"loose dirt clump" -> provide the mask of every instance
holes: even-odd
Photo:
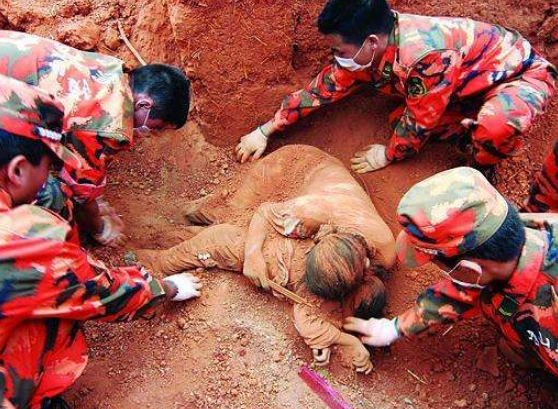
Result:
[[[95,249],[99,256],[113,264],[121,264],[128,249],[167,248],[192,235],[184,223],[179,208],[187,201],[211,195],[211,203],[227,218],[244,217],[224,206],[230,202],[247,167],[233,162],[232,149],[237,139],[271,116],[285,94],[305,84],[330,57],[314,25],[324,0],[95,0],[6,0],[0,3],[0,28],[21,30],[123,58],[131,68],[137,63],[118,37],[116,19],[147,61],[181,65],[193,80],[194,100],[190,122],[183,130],[158,134],[139,140],[133,152],[122,154],[110,169],[108,198],[123,216],[129,241],[126,250]],[[76,408],[324,408],[320,401],[299,381],[295,371],[312,357],[290,322],[284,304],[252,287],[240,275],[197,272],[206,285],[201,300],[181,306],[169,306],[153,320],[122,324],[89,323],[86,327],[91,351],[90,365],[67,397]],[[331,367],[319,371],[357,408],[556,408],[555,382],[542,374],[523,371],[493,353],[498,335],[480,318],[417,339],[402,341],[390,349],[372,351],[376,370],[369,376],[359,376],[334,357]],[[353,152],[373,142],[386,143],[390,134],[387,122],[388,113],[398,102],[379,98],[365,90],[306,119],[271,144],[274,149],[288,142],[304,143],[319,147],[348,164]],[[553,63],[558,63],[557,4],[542,0],[497,0],[490,2],[471,0],[394,0],[394,9],[418,14],[467,16],[520,29]],[[432,174],[464,162],[447,144],[430,143],[419,157],[361,178],[379,211],[396,234],[400,228],[394,216],[398,201],[410,186]],[[524,199],[530,179],[558,134],[558,106],[556,99],[526,137],[524,153],[498,167],[497,188],[518,204]],[[387,315],[397,314],[412,304],[416,294],[438,278],[438,271],[428,266],[416,271],[401,269],[393,272],[388,282],[389,300]]]

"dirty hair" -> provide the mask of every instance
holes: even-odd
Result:
[[[154,119],[158,119],[179,129],[186,124],[190,105],[190,83],[184,72],[178,68],[170,65],[160,64],[149,64],[130,71],[130,79],[132,90],[134,94],[147,94],[153,101],[153,106],[150,112],[150,118]]]
[[[309,252],[306,261],[305,283],[309,291],[325,299],[340,301],[354,290],[362,281],[366,267],[366,260],[368,256],[368,248],[364,237],[358,234],[334,232],[324,236],[319,241]]]
[[[339,35],[347,43],[353,44],[360,47],[364,42],[367,37],[373,34],[380,34],[389,35],[393,29],[395,22],[395,16],[386,0],[329,0],[324,7],[318,19],[318,28],[321,33],[327,35]]]
[[[352,315],[358,318],[364,319],[379,318],[383,316],[383,310],[386,304],[387,298],[387,291],[385,286],[381,279],[378,276],[372,275],[370,277],[366,278],[362,284],[351,294],[349,302],[352,307]]]

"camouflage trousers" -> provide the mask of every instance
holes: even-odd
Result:
[[[45,409],[49,407],[51,399],[62,393],[70,387],[82,373],[87,363],[87,347],[84,335],[77,321],[50,319],[29,321],[22,324],[13,331],[0,355],[0,400],[5,408],[30,409]]]
[[[498,85],[481,95],[455,102],[450,104],[439,122],[437,127],[412,140],[413,147],[416,152],[431,138],[454,141],[471,151],[475,164],[484,167],[492,166],[509,157],[518,154],[522,146],[521,135],[528,131],[534,118],[543,112],[554,91],[557,76],[545,60],[535,60],[531,67],[518,78]],[[393,128],[404,113],[405,106],[400,106],[389,117]],[[396,139],[392,144],[397,143]]]

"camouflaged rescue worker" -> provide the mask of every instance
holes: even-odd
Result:
[[[374,144],[355,154],[352,161],[354,170],[361,173],[373,171],[416,154],[430,137],[456,141],[462,149],[472,153],[474,166],[491,173],[493,165],[518,152],[521,146],[521,135],[528,130],[535,116],[543,111],[554,92],[557,72],[518,32],[498,26],[461,18],[430,17],[394,12],[384,0],[329,0],[318,19],[319,30],[329,40],[335,61],[324,68],[307,87],[286,97],[273,119],[242,138],[237,148],[237,158],[244,163],[249,157],[259,158],[265,150],[270,137],[318,108],[346,97],[365,84],[380,93],[399,96],[405,103],[391,114],[393,132],[388,146]]]
[[[81,229],[90,234],[101,244],[107,245],[121,241],[122,223],[112,208],[102,199],[107,177],[107,168],[113,155],[119,151],[133,146],[135,133],[167,128],[178,129],[186,123],[189,106],[189,83],[183,72],[175,67],[158,64],[148,65],[126,73],[121,60],[101,54],[80,51],[51,40],[19,32],[0,31],[0,74],[37,86],[54,96],[65,108],[63,129],[65,133],[64,145],[83,159],[84,164],[80,170],[65,166],[58,180],[49,180],[39,197],[39,204],[56,212],[68,219],[73,218],[66,199],[69,194],[76,205],[76,217]]]
[[[392,232],[379,215],[367,194],[340,161],[314,147],[291,145],[278,150],[253,166],[243,179],[243,183],[230,200],[224,215],[230,221],[235,212],[252,215],[250,223],[215,224],[173,248],[162,252],[144,251],[139,253],[140,261],[151,267],[154,272],[167,274],[198,268],[216,268],[242,273],[255,285],[271,290],[275,296],[284,300],[284,295],[277,287],[287,289],[306,301],[292,300],[292,316],[295,327],[311,350],[317,365],[327,365],[334,345],[342,346],[357,372],[368,373],[373,369],[369,353],[359,339],[341,330],[343,318],[357,314],[363,317],[380,316],[386,299],[385,288],[377,273],[392,267],[395,261],[395,242]],[[190,211],[202,214],[189,218],[209,221],[213,219],[203,206],[212,206],[205,202],[201,208]]]
[[[3,409],[50,409],[67,407],[59,397],[82,373],[87,363],[87,348],[80,322],[90,319],[109,321],[125,321],[149,314],[152,308],[164,298],[180,301],[199,295],[200,284],[194,277],[183,274],[168,277],[161,281],[150,276],[149,272],[134,267],[109,269],[102,263],[93,259],[74,243],[68,241],[70,225],[59,216],[43,208],[31,205],[48,176],[53,163],[79,168],[80,159],[61,143],[62,133],[63,108],[47,94],[23,82],[0,76],[0,401]]]
[[[528,198],[526,200],[522,210],[527,212],[536,213],[543,213],[547,212],[558,213],[558,142],[555,142],[553,147],[543,163],[542,169],[536,173],[531,184]]]
[[[444,271],[442,279],[419,296],[415,306],[392,320],[384,319],[366,321],[355,318],[348,318],[343,328],[363,334],[362,341],[373,346],[388,346],[401,337],[411,337],[439,324],[448,324],[483,314],[497,329],[501,337],[499,349],[511,360],[525,367],[543,369],[558,377],[558,299],[556,292],[558,269],[558,219],[550,214],[518,214],[515,208],[500,195],[477,170],[462,167],[440,173],[415,185],[405,195],[398,206],[398,218],[404,229],[398,237],[396,247],[398,259],[408,267],[417,267],[431,261]]]

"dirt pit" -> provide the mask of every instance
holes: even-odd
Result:
[[[0,23],[4,28],[30,32],[63,41],[74,46],[115,55],[135,66],[134,58],[118,39],[115,22],[118,17],[135,45],[147,60],[184,66],[193,80],[194,104],[189,125],[181,131],[159,134],[139,141],[133,152],[121,155],[111,167],[109,197],[126,222],[130,248],[166,248],[189,236],[179,214],[180,203],[214,192],[224,198],[234,192],[244,169],[232,161],[232,148],[239,137],[270,117],[285,94],[305,84],[329,58],[314,24],[324,0],[139,0],[134,2],[111,0],[6,0],[0,3]],[[66,396],[75,408],[320,408],[325,407],[296,376],[298,367],[312,358],[297,334],[281,302],[251,287],[243,278],[227,273],[198,273],[206,285],[200,301],[168,307],[156,319],[126,324],[87,324],[87,333],[91,350],[89,367]],[[495,354],[496,332],[481,319],[454,326],[448,333],[444,329],[412,341],[402,341],[390,349],[373,351],[375,370],[370,376],[356,375],[336,351],[331,367],[319,371],[357,408],[557,408],[556,382],[543,374],[522,371]],[[366,91],[304,120],[272,144],[274,149],[288,142],[312,144],[348,162],[352,153],[366,144],[388,141],[387,115],[397,102],[379,99]],[[452,0],[398,1],[391,5],[400,11],[434,15],[466,16],[517,28],[554,62],[558,63],[557,3],[543,0],[496,0],[492,2]],[[374,202],[395,233],[399,228],[394,217],[397,201],[412,184],[434,173],[462,163],[460,158],[448,145],[432,143],[415,159],[363,177]],[[516,203],[524,198],[530,177],[558,133],[558,103],[554,100],[545,116],[541,117],[526,138],[526,152],[498,168],[498,188]],[[388,280],[389,297],[388,316],[410,307],[417,293],[438,277],[436,271],[426,268],[416,271],[399,269]],[[102,258],[119,265],[127,249],[112,251],[95,249]]]

